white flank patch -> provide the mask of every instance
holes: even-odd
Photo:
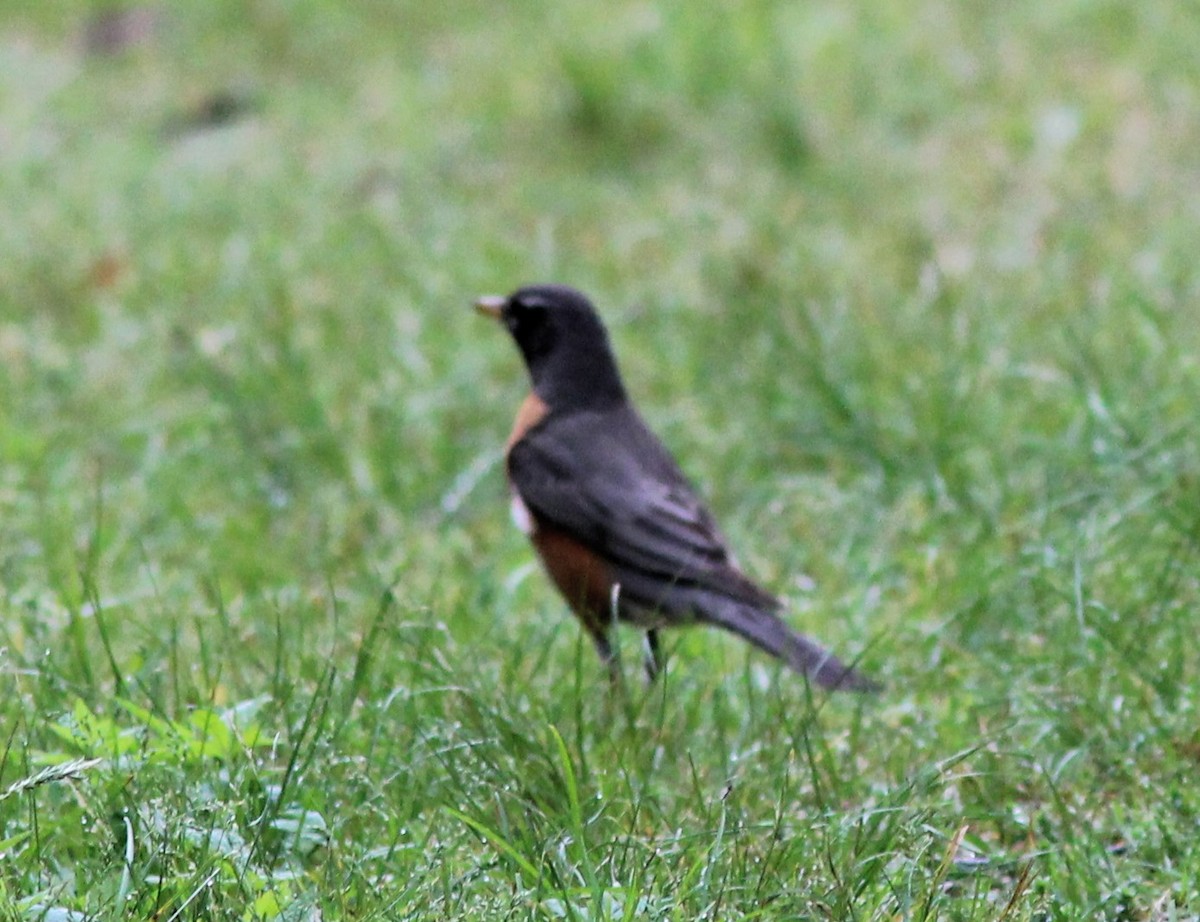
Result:
[[[513,522],[521,532],[528,536],[532,536],[537,528],[531,513],[517,492],[513,490],[511,494],[510,512]]]

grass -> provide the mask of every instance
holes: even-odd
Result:
[[[753,3],[703,19],[682,4],[518,5],[485,15],[471,4],[166,4],[146,40],[112,54],[84,54],[84,24],[107,4],[76,2],[6,9],[0,65],[0,918],[315,919],[1188,919],[1200,914],[1197,612],[1200,605],[1200,332],[1194,231],[1200,218],[1200,16],[1178,3]],[[712,504],[748,570],[789,599],[791,619],[888,682],[877,700],[821,695],[734,641],[708,632],[674,635],[665,680],[648,691],[635,684],[635,637],[625,636],[627,695],[611,696],[593,654],[508,520],[498,452],[525,381],[510,342],[467,310],[472,296],[535,280],[567,281],[593,294],[609,322],[631,391]]]

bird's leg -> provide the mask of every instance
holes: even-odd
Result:
[[[621,673],[618,653],[607,640],[608,628],[616,628],[619,621],[619,611],[621,587],[619,582],[615,582],[611,585],[609,603],[608,622],[602,635],[598,635],[597,644],[603,643],[602,659],[608,667],[611,687],[616,688],[621,686]]]
[[[661,670],[663,664],[660,644],[657,629],[650,629],[645,633],[644,666],[645,676],[647,684],[653,684]]]
[[[610,642],[606,633],[597,631],[592,633],[592,637],[598,655],[609,676],[610,683],[614,688],[620,685],[621,679],[621,673],[619,657],[617,651]]]

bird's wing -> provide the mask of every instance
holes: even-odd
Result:
[[[511,447],[507,460],[508,473],[514,489],[537,519],[565,531],[612,563],[619,578],[627,576],[644,585],[648,578],[664,592],[672,586],[700,587],[757,606],[776,608],[778,600],[751,582],[733,563],[717,525],[667,451],[629,407],[623,407],[602,413],[584,412],[546,419]]]

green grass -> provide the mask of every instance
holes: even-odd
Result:
[[[1200,649],[1200,267],[1200,15],[1186,3],[750,2],[731,14],[666,4],[170,3],[152,40],[112,56],[83,55],[80,38],[93,3],[9,4],[0,35],[0,918],[313,919],[1188,919],[1200,915]],[[498,452],[526,383],[512,343],[468,309],[474,295],[552,279],[588,290],[608,319],[631,391],[713,506],[748,570],[790,601],[790,619],[888,682],[878,699],[820,695],[735,641],[706,631],[673,635],[665,680],[647,691],[635,682],[636,637],[624,637],[628,694],[612,696],[594,655],[508,520]]]

